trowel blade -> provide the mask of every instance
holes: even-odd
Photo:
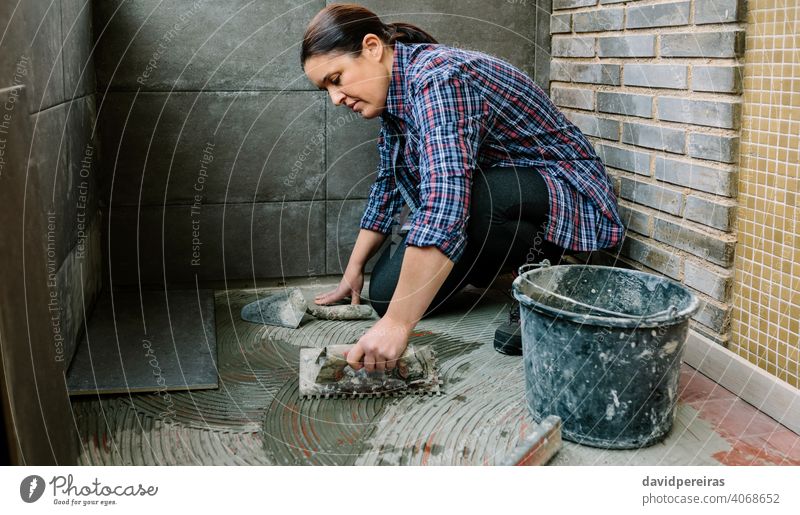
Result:
[[[255,301],[243,307],[241,313],[242,319],[253,323],[291,328],[298,328],[307,308],[307,304],[299,288],[292,288],[287,290]]]

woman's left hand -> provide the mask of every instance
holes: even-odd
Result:
[[[413,328],[406,324],[396,321],[384,316],[360,338],[358,342],[348,351],[345,357],[352,368],[356,370],[365,367],[368,372],[375,371],[392,370],[397,365],[397,360],[404,352],[408,344],[408,339]]]

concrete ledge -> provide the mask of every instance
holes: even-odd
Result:
[[[694,331],[689,330],[683,361],[729,390],[796,433],[800,433],[800,391],[792,386],[758,367],[750,362]]]

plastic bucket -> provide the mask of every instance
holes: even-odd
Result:
[[[699,299],[683,285],[663,277],[634,270],[590,265],[551,266],[546,262],[533,269],[523,267],[513,284],[513,294],[520,303],[527,404],[534,420],[539,422],[551,414],[561,416],[563,438],[582,444],[604,448],[629,449],[651,445],[663,439],[671,429],[676,411],[680,366],[690,318],[699,308]]]

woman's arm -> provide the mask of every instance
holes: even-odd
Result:
[[[406,247],[398,283],[386,314],[360,338],[358,342],[347,354],[347,362],[356,370],[364,366],[368,371],[379,370],[392,370],[396,365],[396,361],[406,349],[411,331],[427,309],[436,294],[454,266],[453,262],[437,248],[432,246],[420,247]]]
[[[380,247],[386,237],[383,233],[361,228],[341,281],[336,289],[317,295],[314,300],[318,304],[323,305],[338,301],[350,295],[352,304],[360,304],[360,296],[364,280],[364,268],[367,262]]]
[[[390,319],[406,326],[411,330],[422,317],[452,269],[454,264],[444,253],[434,246],[420,247],[409,246],[406,249],[397,286],[385,316]]]
[[[363,272],[367,262],[377,251],[385,240],[387,235],[383,234],[379,232],[366,229],[360,229],[355,245],[349,259],[347,268],[357,268]]]

